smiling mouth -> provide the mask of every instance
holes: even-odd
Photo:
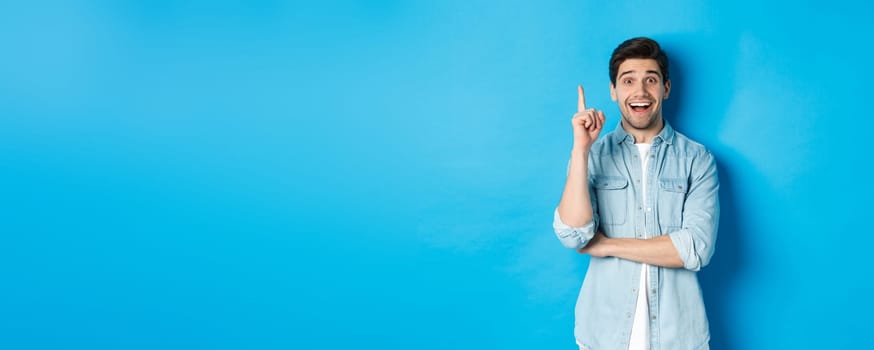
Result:
[[[628,104],[632,111],[640,113],[640,112],[644,112],[648,110],[651,107],[652,103],[650,102],[634,102]]]

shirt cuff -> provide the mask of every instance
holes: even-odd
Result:
[[[674,246],[684,265],[684,268],[693,271],[699,271],[701,268],[701,262],[699,257],[695,248],[695,242],[688,230],[685,229],[674,232],[668,234],[671,239]]]
[[[565,224],[561,219],[557,209],[554,212],[554,220],[553,225],[555,232],[559,239],[565,247],[576,249],[584,247],[594,235],[595,220],[594,219],[586,224],[576,227]]]

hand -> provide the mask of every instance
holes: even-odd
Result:
[[[605,117],[602,110],[587,109],[585,101],[584,90],[580,84],[578,87],[578,112],[573,117],[571,123],[572,123],[574,138],[574,149],[583,149],[588,150],[597,138],[603,128]]]
[[[604,235],[602,231],[598,231],[588,243],[585,247],[578,249],[577,251],[582,254],[588,254],[594,257],[605,257],[610,256],[607,250],[607,244],[610,239]]]

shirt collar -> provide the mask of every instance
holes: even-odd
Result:
[[[669,121],[663,119],[664,121],[664,126],[658,135],[654,138],[653,143],[656,143],[656,140],[659,139],[669,145],[673,143],[675,135],[675,131],[668,122]],[[623,128],[620,119],[620,123],[616,126],[615,131],[612,135],[614,143],[621,143],[627,140],[631,143],[634,143],[634,137],[631,135]]]

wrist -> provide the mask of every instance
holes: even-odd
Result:
[[[618,239],[608,237],[604,236],[602,241],[604,251],[606,256],[618,256]]]
[[[589,147],[584,147],[576,145],[574,145],[571,151],[571,156],[578,156],[586,158],[588,157],[590,149]]]

